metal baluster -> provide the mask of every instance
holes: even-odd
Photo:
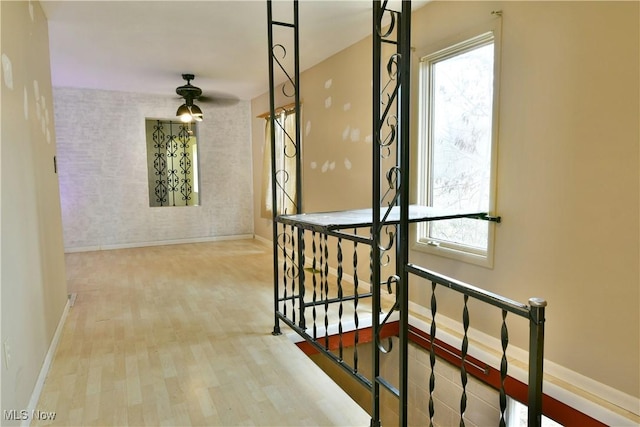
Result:
[[[325,274],[324,275],[324,302],[325,314],[324,318],[325,334],[325,349],[328,350],[329,348],[329,334],[328,330],[329,322],[328,314],[329,306],[329,284],[328,280],[329,270],[329,264],[328,260],[329,256],[328,248],[327,235],[323,235],[324,243],[324,256],[325,260],[324,269]]]
[[[375,285],[374,281],[374,277],[373,273],[374,269],[374,261],[373,263],[374,257],[374,245],[371,245],[369,261],[370,281],[370,287],[369,291],[372,292],[373,290],[373,286]],[[370,235],[373,239],[373,228],[369,228],[370,234]]]
[[[431,310],[432,318],[430,330],[430,364],[431,370],[429,384],[429,414],[430,426],[433,427],[433,418],[435,414],[433,395],[435,388],[435,366],[436,360],[435,347],[436,325],[436,321],[435,321],[437,306],[435,292],[436,286],[436,282],[432,282]]]
[[[342,247],[342,238],[338,238],[337,249],[337,260],[338,264],[337,269],[338,276],[337,277],[337,290],[339,302],[338,317],[338,324],[339,346],[339,359],[342,360],[343,358],[343,327],[342,323],[343,307],[343,290],[342,285],[343,271],[342,260],[343,262]]]
[[[317,327],[316,323],[317,315],[316,307],[317,295],[317,279],[316,275],[317,269],[317,257],[316,236],[316,232],[312,230],[312,252],[313,256],[312,265],[313,281],[312,279],[313,287],[313,293],[312,297],[313,303],[312,307],[313,327],[313,339],[316,340],[317,338]]]
[[[326,262],[324,256],[325,251],[324,250],[324,245],[326,245],[326,235],[320,233],[319,237],[320,255],[320,301],[321,303],[324,299],[325,277],[325,264]]]
[[[283,311],[284,317],[287,317],[287,304],[289,293],[289,283],[287,269],[288,271],[289,267],[287,252],[287,243],[288,239],[287,230],[287,226],[283,224],[282,229],[282,286],[284,290]]]
[[[354,281],[354,322],[355,326],[354,343],[354,357],[353,355],[354,367],[353,365],[354,372],[358,372],[358,354],[359,332],[359,324],[358,311],[357,313],[359,299],[358,282],[359,282],[357,269],[358,265],[357,248],[357,241],[354,241],[353,247],[354,247],[353,255]],[[357,229],[354,229],[354,234],[357,234]]]
[[[291,246],[291,265],[290,269],[291,289],[291,301],[292,321],[295,325],[296,321],[296,276],[295,272],[296,266],[296,240],[294,231],[294,226],[290,224]]]
[[[300,312],[299,327],[304,330],[306,329],[306,321],[305,308],[306,310],[305,300],[306,292],[304,268],[305,262],[305,243],[304,230],[301,228],[297,228],[298,244],[298,264],[296,264],[296,270],[295,274],[298,281],[299,299],[299,308]]]
[[[288,291],[287,268],[288,268],[286,244],[287,242],[286,225],[283,225],[281,237],[282,237],[282,243],[281,243],[283,263],[282,275],[283,283],[283,314],[286,319],[287,316],[287,309]]]
[[[507,403],[505,388],[505,381],[508,369],[508,363],[506,353],[508,342],[508,331],[506,321],[507,311],[502,309],[501,345],[502,343],[502,355],[500,367],[500,380],[501,378],[499,394],[500,412],[500,421],[499,423],[500,427],[506,427],[506,422],[505,415]]]
[[[463,318],[464,335],[462,340],[461,355],[461,372],[462,393],[460,403],[460,427],[465,427],[464,414],[466,410],[467,402],[466,387],[468,379],[466,368],[466,360],[468,348],[468,339],[469,317],[467,302],[469,297],[465,293],[464,297]]]

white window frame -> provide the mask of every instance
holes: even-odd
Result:
[[[291,144],[295,144],[295,121],[296,109],[280,107],[277,110],[274,122],[275,126],[276,171],[286,171],[289,175],[288,182],[279,184],[285,185],[286,190],[276,185],[277,210],[276,215],[296,212],[295,202],[296,198],[296,183],[297,177],[296,173],[295,148],[291,148]],[[272,197],[272,186],[273,174],[271,162],[271,125],[270,116],[265,116],[265,142],[263,152],[263,169],[261,218],[271,218],[273,214]]]
[[[429,108],[431,104],[429,97],[429,61],[450,57],[458,53],[462,53],[474,47],[479,47],[492,42],[494,46],[494,68],[491,152],[489,215],[496,215],[496,184],[499,108],[500,56],[501,48],[499,19],[498,22],[491,23],[462,34],[454,38],[443,41],[437,45],[417,52],[420,59],[419,82],[418,138],[417,149],[418,154],[417,167],[417,203],[423,205],[429,205],[430,196],[428,195],[430,178],[429,173],[430,149]],[[495,236],[495,222],[488,222],[487,250],[428,238],[428,223],[418,224],[414,229],[414,243],[412,247],[416,250],[489,268],[493,268],[493,259]]]
[[[507,396],[507,408],[506,413],[507,419],[505,424],[509,427],[527,427],[527,421],[528,407],[515,399],[513,397]],[[541,416],[541,427],[563,427],[563,425],[543,415]]]

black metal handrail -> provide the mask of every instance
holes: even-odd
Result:
[[[466,356],[466,345],[468,322],[468,314],[466,310],[466,299],[469,297],[503,310],[503,325],[501,335],[503,346],[503,355],[500,368],[502,380],[500,390],[500,403],[501,417],[500,426],[505,425],[506,397],[503,383],[507,373],[507,363],[506,352],[508,341],[508,334],[505,321],[507,311],[529,320],[529,356],[528,379],[528,426],[541,426],[542,410],[543,366],[545,309],[547,305],[546,300],[539,298],[530,298],[527,305],[509,299],[491,292],[463,282],[437,273],[411,263],[406,266],[406,271],[431,282],[434,290],[439,285],[465,295],[465,313],[463,321],[465,325],[465,334],[462,353],[463,361]],[[432,320],[430,337],[433,351],[436,327],[435,312],[435,293],[432,293]]]
[[[466,294],[476,299],[524,317],[529,317],[529,310],[527,305],[508,299],[504,297],[463,282],[432,271],[414,264],[410,263],[406,267],[407,271],[430,281],[435,282],[439,284],[461,293]]]

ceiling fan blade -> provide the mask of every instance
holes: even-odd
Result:
[[[191,100],[195,105],[202,104],[224,107],[232,106],[238,104],[240,100],[236,97],[222,92],[220,93],[216,92],[207,94],[203,94],[201,89],[192,85],[191,81],[196,77],[192,74],[182,74],[183,79],[187,81],[187,84],[177,87],[176,92],[179,96],[176,98],[189,105]]]
[[[197,102],[204,103],[209,103],[213,102],[216,98],[210,96],[204,95],[200,95],[196,100]]]
[[[238,104],[239,100],[238,98],[227,96],[208,96],[204,95],[199,97],[193,102],[197,103],[220,106],[232,106]]]

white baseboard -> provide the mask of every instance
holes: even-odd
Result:
[[[27,413],[32,415],[35,411],[47,376],[57,349],[64,324],[65,324],[69,309],[75,300],[75,295],[70,295],[68,299],[56,329],[45,357],[27,408]],[[31,421],[31,416],[27,420],[22,421],[21,426],[26,427],[30,425]]]
[[[640,414],[640,400],[635,397],[622,392],[551,361],[545,359],[544,364],[545,381],[543,386],[544,393],[591,417],[611,426],[638,426],[637,418]],[[528,361],[528,351],[509,345],[507,353],[508,358],[517,360],[523,369],[514,364],[510,368],[509,375],[525,383],[529,380],[526,368]],[[420,320],[410,315],[409,323],[429,334],[431,313],[428,309],[410,301],[410,311],[427,320]],[[471,340],[482,343],[486,346],[493,349],[501,349],[501,343],[499,339],[471,328],[468,334]],[[496,355],[474,348],[469,348],[469,354],[499,370],[499,359]],[[460,323],[439,314],[437,323],[446,328],[461,331],[462,327]],[[449,334],[443,331],[438,338],[460,349],[460,338]],[[562,387],[557,380],[583,391],[584,395],[572,391],[568,388]],[[598,404],[598,400],[610,406]],[[589,399],[588,394],[595,398]],[[617,412],[616,407],[622,410]]]
[[[253,237],[255,240],[267,245],[271,246],[272,245],[272,241],[256,234],[254,234]]]
[[[71,253],[95,251],[124,249],[155,246],[161,246],[179,244],[199,243],[221,241],[236,240],[251,239],[255,238],[253,234],[244,234],[240,235],[216,236],[197,238],[178,239],[172,240],[166,240],[147,242],[139,242],[118,244],[90,246],[65,248],[65,253]]]

